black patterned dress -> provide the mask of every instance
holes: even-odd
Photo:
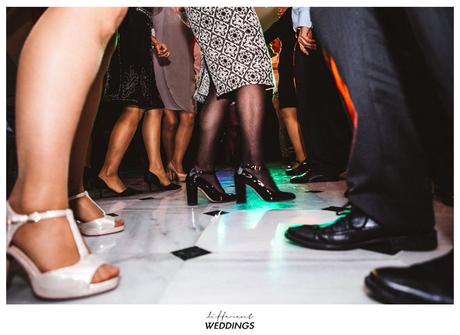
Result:
[[[152,9],[143,7],[130,7],[127,14],[118,31],[118,40],[117,47],[112,57],[108,72],[106,76],[103,99],[106,101],[118,102],[124,106],[135,106],[144,109],[164,108],[156,85],[152,61],[153,53],[151,42],[152,16]]]
[[[186,7],[185,11],[190,25],[202,52],[200,79],[194,96],[197,101],[204,102],[209,92],[210,80],[212,80],[218,96],[231,92],[244,85],[259,84],[273,87],[273,72],[270,57],[265,43],[261,26],[257,15],[253,8],[249,7]]]

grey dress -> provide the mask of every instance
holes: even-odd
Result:
[[[202,52],[202,58],[199,83],[195,95],[196,101],[204,102],[209,92],[210,80],[212,80],[218,96],[231,92],[244,85],[259,84],[273,87],[273,73],[271,61],[265,42],[262,29],[257,15],[252,7],[186,7],[185,11],[190,25]]]
[[[194,38],[190,29],[181,20],[171,7],[154,7],[152,20],[154,32],[159,42],[165,43],[172,54],[166,59],[162,59],[155,56],[153,62],[157,87],[164,105],[166,109],[175,110],[181,110],[191,112],[195,112],[195,103],[193,97],[195,88],[194,79],[194,66],[193,43]]]

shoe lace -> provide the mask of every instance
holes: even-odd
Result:
[[[361,229],[365,227],[368,220],[367,216],[365,220],[364,219],[362,224],[358,226],[352,224],[352,220],[355,216],[359,209],[348,202],[343,206],[341,210],[337,211],[336,214],[339,218],[332,222],[324,224],[319,226],[320,229],[336,230],[335,226],[339,223],[342,224],[339,226],[346,228]]]
[[[352,212],[353,208],[352,204],[349,202],[346,203],[346,204],[341,207],[342,208],[335,213],[339,216],[346,215]]]

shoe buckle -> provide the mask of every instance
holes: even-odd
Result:
[[[29,221],[35,222],[35,223],[39,222],[42,218],[42,215],[38,212],[34,212],[29,215]]]

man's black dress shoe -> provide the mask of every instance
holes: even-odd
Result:
[[[316,169],[310,169],[304,173],[300,175],[298,175],[290,179],[290,182],[294,184],[314,183],[315,182],[327,182],[336,181],[340,180],[340,177],[336,175],[331,175],[327,174],[317,171],[314,170]]]
[[[339,218],[333,222],[320,225],[306,225],[290,227],[285,234],[286,238],[302,246],[314,249],[331,250],[349,250],[359,248],[373,249],[373,248],[389,250],[395,252],[402,250],[432,250],[436,248],[437,244],[436,230],[432,229],[424,232],[419,232],[412,234],[407,232],[403,233],[389,230],[369,217],[355,206],[351,205],[343,210]]]
[[[295,176],[303,174],[308,171],[311,167],[309,162],[307,160],[303,160],[305,161],[300,162],[298,166],[295,168],[286,169],[285,171],[286,175],[291,176]]]
[[[378,301],[385,303],[400,304],[414,304],[418,303],[425,304],[453,304],[453,272],[454,268],[453,261],[453,251],[439,258],[423,263],[401,268],[393,267],[379,268],[372,271],[365,279],[365,283],[370,292],[371,297]]]

